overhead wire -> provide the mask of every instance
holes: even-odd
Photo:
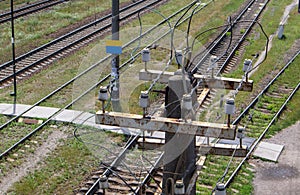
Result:
[[[169,22],[169,25],[171,34],[171,38],[170,45],[171,43],[170,50],[170,56],[168,61],[165,67],[158,75],[153,81],[150,86],[147,90],[146,92],[149,93],[160,78],[169,67],[172,61],[174,56],[173,55],[173,50],[175,53],[176,49],[174,45],[174,36],[175,30],[178,25],[182,19],[189,11],[198,1],[199,0],[195,0],[197,1],[192,2],[186,10],[179,18],[174,25],[174,27],[172,27]]]
[[[122,181],[130,190],[131,191],[136,195],[137,195],[132,187],[128,184],[126,180],[122,177],[115,171],[108,166],[110,165],[106,165],[104,162],[100,162],[101,165],[103,166],[115,175],[120,179],[122,180]]]

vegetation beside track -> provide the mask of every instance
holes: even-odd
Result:
[[[79,183],[72,181],[64,186],[66,178],[76,175],[77,178],[72,179],[82,181],[78,177],[80,166],[77,166],[82,162],[76,158],[77,165],[71,163],[73,159],[68,156],[65,158],[53,156],[45,161],[45,167],[31,174],[23,179],[15,185],[15,189],[10,192],[12,193],[21,192],[25,189],[38,194],[43,190],[42,188],[46,186],[49,191],[53,191],[64,194],[66,189],[71,189]],[[20,82],[19,97],[18,102],[22,103],[31,104],[50,92],[62,83],[76,75],[77,69],[80,65],[79,62],[94,45],[92,44],[85,49],[76,53],[76,56],[71,56],[59,62],[44,72],[44,71],[21,83]],[[270,71],[274,69],[274,64],[281,64],[276,66],[278,67],[283,64],[283,60],[277,56],[283,56],[285,51],[292,46],[294,40],[299,39],[299,34],[297,28],[296,17],[296,11],[294,10],[292,15],[289,19],[288,25],[285,28],[286,39],[282,40],[274,40],[273,47],[276,51],[272,49],[269,54],[267,60],[262,67],[266,67],[266,70],[260,69],[250,78],[258,82]],[[282,9],[290,2],[286,1],[276,1],[269,4],[270,7],[263,18],[262,22],[268,33],[274,33],[278,26],[280,18],[282,14]],[[240,173],[245,175],[245,177],[239,175],[236,180],[242,180],[241,182],[233,183],[233,188],[228,191],[233,193],[235,189],[242,187],[239,185],[246,186],[240,192],[240,194],[251,194],[252,189],[250,181],[252,177],[251,171],[243,168]],[[210,178],[215,183],[224,169],[224,165],[227,165],[229,158],[225,157],[221,160],[217,162],[218,166],[216,169],[212,167],[210,161],[216,161],[221,158],[218,156],[209,156],[207,163],[207,173],[212,172],[216,174],[214,179]],[[288,111],[284,113],[285,119],[291,122],[278,122],[284,126],[292,123],[291,121],[299,120],[299,110],[295,111],[294,106],[299,106],[299,91],[288,107]],[[263,48],[264,40],[262,34],[255,33],[253,37],[249,38],[250,46],[245,49],[247,50],[245,57],[250,58],[251,54],[256,53]],[[71,164],[67,169],[63,169],[64,172],[60,172],[58,177],[48,181],[54,185],[47,187],[48,184],[41,181],[58,166],[50,163],[56,159],[62,159],[61,163]],[[76,155],[83,157],[90,156],[82,144],[74,143],[77,141],[67,139],[65,149],[59,149],[62,151],[71,151],[70,154],[75,154],[72,152],[77,151]],[[244,102],[249,93],[240,92],[237,97],[237,101]],[[7,94],[7,90],[1,92],[2,96],[1,101],[9,102],[11,98]],[[211,18],[216,18],[216,26],[224,23],[226,15],[224,13],[222,21],[215,15]],[[63,99],[70,99],[70,93],[60,94],[59,101],[63,101]],[[199,21],[205,30],[210,25],[215,26],[212,24]],[[33,177],[39,181],[39,186],[36,186],[32,183]],[[235,74],[239,78],[242,73],[240,68]],[[46,172],[41,177],[37,176],[41,171]],[[199,18],[194,18],[193,23],[197,23]],[[48,104],[54,106],[56,100]],[[97,161],[91,160],[91,165]],[[90,170],[86,169],[84,173],[88,173]],[[38,188],[38,191],[29,190],[32,189]],[[227,5],[227,9],[234,9]],[[255,84],[256,88],[259,88],[259,84]],[[193,31],[197,32],[196,25]],[[203,190],[200,185],[199,191]],[[211,191],[204,189],[207,193]],[[64,67],[69,67],[66,71]],[[245,184],[244,177],[248,185]],[[71,171],[70,167],[75,169]],[[202,185],[211,185],[206,183]],[[257,75],[265,75],[262,77]],[[291,108],[294,109],[290,113]],[[220,4],[220,1],[215,2]],[[150,21],[151,16],[148,17]],[[175,2],[174,5],[178,6]],[[218,9],[216,6],[214,9]],[[34,81],[35,85],[32,84]],[[216,14],[221,12],[216,12]],[[262,39],[257,39],[259,37]]]
[[[84,20],[91,21],[97,16],[98,17],[100,13],[108,13],[111,6],[111,1],[99,0],[101,1],[89,0],[80,1],[66,1],[66,3],[57,5],[53,7],[48,11],[44,11],[37,13],[33,15],[26,16],[26,18],[19,18],[15,20],[15,44],[16,52],[17,56],[25,53],[36,47],[37,47],[50,41],[58,36],[61,29],[65,31],[60,33],[67,33],[72,30],[72,28],[64,29],[65,28],[74,25]],[[0,63],[2,64],[6,61],[11,60],[11,43],[10,45],[11,37],[11,23],[6,23],[2,25],[1,31],[1,35],[0,44],[2,47],[0,49],[1,56],[0,57]],[[129,2],[129,0],[120,0],[121,3],[125,2]]]
[[[245,106],[248,101],[250,96],[253,96],[259,92],[262,88],[261,86],[267,81],[271,79],[286,63],[288,59],[286,55],[287,51],[289,51],[295,43],[295,41],[300,39],[300,33],[297,27],[298,20],[297,11],[296,7],[290,14],[290,16],[284,30],[285,38],[281,40],[278,39],[276,33],[278,26],[279,28],[280,18],[282,17],[285,7],[291,3],[290,1],[286,0],[285,1],[275,2],[271,1],[268,6],[261,20],[261,24],[268,35],[274,34],[272,42],[272,48],[268,53],[266,61],[261,64],[257,70],[249,78],[254,81],[254,91],[250,93],[248,92],[239,92],[236,98],[236,106],[238,107]],[[247,38],[248,42],[248,45],[245,49],[246,51],[243,56],[242,59],[252,59],[253,58],[252,54],[261,53],[264,49],[265,44],[266,40],[259,28],[256,28],[256,32],[251,36]],[[241,78],[243,74],[242,70],[243,64],[243,60],[242,60],[237,70],[225,76],[230,77]],[[284,81],[287,81],[293,78],[288,78]],[[254,59],[253,64],[256,63]]]
[[[88,149],[84,145],[73,138],[66,140],[62,141],[63,145],[55,149],[49,157],[41,164],[39,169],[33,171],[26,176],[20,181],[14,184],[12,188],[9,192],[11,194],[50,194],[72,194],[75,186],[79,186],[80,182],[84,179],[84,176],[92,171],[92,167],[95,167],[98,161],[93,157]]]
[[[250,101],[249,97],[254,97],[262,88],[262,84],[266,83],[266,81],[271,79],[288,61],[287,51],[292,52],[293,45],[300,39],[299,29],[297,29],[298,17],[297,8],[293,9],[284,30],[285,38],[280,41],[275,33],[279,25],[285,7],[291,3],[291,1],[284,0],[286,1],[271,1],[262,17],[261,22],[268,35],[274,34],[271,51],[270,49],[266,60],[249,79],[254,80],[254,90],[252,93],[246,92],[239,92],[236,98],[236,107],[239,108],[246,105]],[[280,118],[270,129],[267,137],[273,136],[277,132],[293,124],[300,119],[300,105],[299,90],[287,106],[285,112],[282,113]],[[254,175],[251,171],[247,170],[250,164],[246,164],[242,168],[237,176],[227,190],[231,194],[251,194],[253,189],[251,182]],[[256,27],[256,32],[247,39],[249,43],[245,50],[247,51],[243,54],[244,58],[248,58],[253,59],[252,54],[260,53],[264,49],[265,43],[265,39],[260,30]],[[296,65],[300,62],[299,56],[294,62],[295,66],[284,73],[283,77],[280,81],[279,85],[286,85],[291,87],[295,85],[295,81],[299,83],[299,66]],[[241,78],[242,73],[243,59],[237,70],[226,76],[227,77],[232,77]],[[215,161],[208,158],[204,164],[210,164],[211,169],[215,169],[215,172],[220,173],[224,173],[224,168],[220,168],[220,164],[216,165],[212,165],[209,161]],[[198,191],[203,191],[205,195],[211,192],[204,184],[200,175]],[[203,169],[204,175],[209,174],[212,181],[216,182],[220,175],[214,177],[207,169]],[[240,180],[244,180],[246,174],[247,183],[241,185]],[[223,165],[229,163],[229,158],[223,161]],[[272,86],[271,88],[268,90],[272,90]],[[212,183],[214,186],[216,183]]]
[[[84,60],[87,56],[92,57],[88,53],[92,51],[92,49],[95,55],[96,45],[99,45],[99,43],[93,43],[69,56],[53,64],[46,70],[44,70],[39,73],[34,75],[28,79],[19,83],[18,86],[18,95],[17,102],[24,104],[32,104],[34,103],[56,88],[76,75],[83,62],[85,67],[88,67],[92,62],[88,60]],[[201,31],[198,26],[199,25],[198,21],[201,20],[201,25],[203,30],[210,28],[210,25],[218,25],[222,23],[215,23],[212,21],[219,20],[220,16],[219,11],[229,11],[234,12],[234,8],[230,8],[227,1],[226,2],[216,1],[213,6],[209,6],[203,10],[205,14],[198,14],[194,17],[191,30],[195,32]],[[186,5],[186,1],[175,0],[159,8],[158,8],[165,16],[178,10],[178,5]],[[53,106],[58,104],[56,103],[63,103],[71,99],[72,93],[69,92],[73,89],[67,90],[57,98],[47,101],[43,106]],[[142,16],[143,24],[148,25],[148,21],[154,22],[155,21],[162,21],[161,17],[154,13],[150,13]],[[12,99],[9,95],[9,90],[0,90],[0,101],[10,103]],[[206,15],[210,13],[214,13],[212,15],[213,20],[208,21]],[[136,26],[138,26],[138,21],[132,23]],[[133,24],[130,23],[129,26],[124,26],[123,28],[129,27]],[[234,3],[236,7],[241,4]],[[212,11],[216,9],[220,10],[215,12]],[[109,71],[109,66],[107,66],[106,70]],[[99,55],[99,59],[104,56]],[[154,21],[153,17],[158,19]]]
[[[15,0],[13,1],[14,3],[14,7],[16,7],[16,8],[21,6],[25,4],[26,3],[32,3],[37,1],[35,0]],[[2,1],[0,4],[0,10],[5,11],[10,11],[10,1]]]

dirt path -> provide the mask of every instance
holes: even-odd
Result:
[[[256,173],[253,183],[254,189],[254,194],[261,195],[295,195],[300,193],[300,129],[300,120],[297,123],[283,130],[272,138],[264,141],[272,143],[281,144],[285,146],[283,152],[279,158],[278,163],[266,162],[259,160],[250,160],[250,163],[254,165]]]
[[[18,181],[24,176],[26,176],[29,172],[33,171],[39,167],[38,163],[40,162],[48,156],[48,154],[56,148],[60,139],[64,139],[68,136],[64,133],[60,131],[53,131],[48,137],[46,141],[31,155],[30,155],[24,160],[25,162],[19,167],[10,171],[4,178],[1,178],[0,185],[0,194],[5,194],[7,191],[11,186],[13,184]]]

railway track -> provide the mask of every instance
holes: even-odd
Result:
[[[229,23],[223,31],[206,49],[195,56],[191,64],[189,65],[188,70],[192,72],[192,73],[207,74],[207,70],[210,68],[209,59],[214,54],[217,58],[217,65],[215,74],[216,76],[223,72],[228,73],[231,67],[235,66],[237,60],[237,56],[235,56],[235,52],[239,49],[246,37],[250,33],[252,28],[257,22],[259,17],[263,11],[269,1],[267,0],[262,0],[254,1],[256,0],[251,0],[241,11],[236,17],[230,19]],[[247,18],[247,22],[243,22],[244,18]]]
[[[43,128],[44,125],[48,123],[51,119],[49,118],[48,120],[44,122],[42,126],[41,126],[33,132],[31,133],[30,133],[29,137],[33,134],[40,129]],[[97,174],[96,174],[94,178],[97,179],[97,176],[99,180],[99,176],[103,174],[106,171],[104,170],[109,170],[107,169],[102,169],[102,171],[101,171]],[[90,88],[93,89],[99,85],[100,83],[104,81],[105,80],[101,80],[101,82],[100,82],[95,85]],[[151,169],[154,167],[152,166],[143,166],[148,168],[146,169]],[[70,104],[65,107],[61,109],[65,109],[69,107],[71,107],[69,106],[73,104]],[[109,164],[105,163],[102,165],[106,165],[103,167],[108,167],[107,165]],[[127,177],[125,176],[129,173],[127,172],[123,172],[126,174],[122,177]],[[149,164],[155,164],[158,162],[152,162]],[[129,178],[129,181],[133,181],[133,179],[131,178]],[[128,188],[123,190],[127,192],[128,192]],[[136,189],[139,189],[138,186],[144,186],[142,185],[138,185]],[[146,174],[145,178],[146,177],[151,177]],[[3,154],[3,155],[0,156],[2,157],[7,154]],[[119,183],[121,182],[117,183],[115,184],[117,185],[121,184]],[[109,74],[106,78],[106,79],[109,78]],[[133,170],[133,168],[135,166],[131,166]],[[122,171],[124,169],[121,169],[121,173]],[[114,180],[113,178],[112,183]],[[28,137],[26,138],[27,140],[28,138]],[[157,156],[157,154],[154,155]],[[14,146],[13,148],[15,148]],[[141,168],[140,166],[139,168]],[[117,180],[116,178],[115,180]],[[140,180],[139,182],[141,182]]]
[[[66,2],[70,0],[42,0],[44,1],[40,1],[30,4],[28,4],[22,7],[20,7],[14,10],[14,17],[15,19],[26,16],[27,15],[36,13],[41,11],[52,7],[59,4]],[[0,14],[0,24],[8,22],[11,20],[11,13],[12,12],[8,11]]]
[[[245,136],[254,139],[255,141],[249,148],[248,152],[245,158],[235,158],[234,161],[230,167],[230,171],[226,175],[224,182],[225,186],[230,193],[239,193],[239,186],[243,185],[242,181],[244,180],[245,174],[238,176],[242,178],[235,182],[235,186],[230,186],[233,179],[237,175],[243,164],[247,161],[258,144],[265,136],[270,128],[278,118],[282,111],[293,96],[299,89],[300,83],[296,78],[292,83],[287,84],[284,81],[288,75],[284,73],[288,70],[294,70],[297,65],[293,62],[297,57],[299,58],[300,51],[298,51],[290,60],[268,84],[252,101],[232,123],[245,128]],[[205,192],[212,191],[217,183],[212,183],[218,179],[217,173],[213,173],[210,171],[211,182],[206,181],[204,176],[200,180],[201,189]],[[214,159],[210,159],[200,174],[201,175],[206,175],[207,173],[206,168],[213,170],[217,169],[218,164],[216,164]]]
[[[37,48],[16,58],[15,62],[16,70],[16,76],[18,80],[28,77],[34,73],[37,72],[46,67],[54,61],[87,44],[108,32],[111,27],[111,13],[99,19],[81,27],[48,43]],[[138,13],[142,13],[149,9],[159,5],[166,1],[152,0],[145,1],[141,0],[120,9],[120,24],[124,23]],[[11,85],[13,81],[13,73],[12,60],[0,65],[0,84],[1,88]]]
[[[241,26],[242,25],[236,25],[239,27],[236,27],[230,26],[235,29],[228,29],[228,31],[231,30],[231,32],[238,31],[240,31],[241,28],[245,29],[245,34],[240,35],[234,38],[237,40],[232,44],[231,48],[227,49],[227,52],[224,54],[230,53],[228,52],[234,53],[239,47],[243,41],[246,35],[249,33],[252,26],[254,22],[253,23],[249,25],[245,25]],[[226,37],[222,37],[219,39],[220,42],[213,47],[211,47],[208,53],[212,53],[215,54],[221,50],[222,50],[220,46],[221,45],[226,45],[224,39],[226,39]],[[87,194],[92,194],[99,193],[102,194],[103,192],[101,193],[101,189],[99,192],[99,187],[97,187],[97,190],[88,190],[88,187],[83,187],[80,194],[86,193]],[[224,60],[220,60],[219,70],[220,72],[222,71],[222,67],[226,67],[227,64],[229,60],[225,60],[228,58],[229,59],[231,58],[230,54],[226,56],[223,56]],[[259,6],[254,1],[250,1],[252,2],[243,10],[249,10],[254,8],[250,6]],[[124,192],[120,192],[125,189],[121,188],[117,188],[119,187],[115,186],[111,189],[116,189],[118,193],[122,194]],[[99,179],[98,179],[94,184],[92,187],[97,186],[99,186]],[[205,60],[207,61],[208,57],[203,57],[202,55],[202,62],[203,64]],[[210,93],[212,93],[207,97],[213,96],[215,92],[213,89]],[[242,17],[243,13],[239,15],[235,22],[239,19],[239,17]],[[133,182],[132,186],[136,187],[137,183]],[[127,189],[126,194],[130,193],[130,189]],[[257,20],[257,17],[253,17],[253,21]],[[203,70],[208,67],[202,68],[205,66],[201,66],[202,71]],[[99,174],[97,177],[93,176],[91,177],[99,178],[99,176]],[[87,182],[90,184],[86,184],[86,185],[90,185],[91,182]],[[225,31],[223,35],[226,35],[226,31]],[[131,178],[131,182],[135,180]],[[113,180],[109,182],[115,183]],[[128,175],[123,177],[128,178]],[[251,12],[247,14],[251,15]],[[119,182],[117,185],[121,185]],[[246,14],[247,15],[243,17],[247,17],[248,15]],[[196,70],[199,72],[199,69]],[[245,13],[245,11],[241,12]],[[224,52],[224,47],[223,50]]]
[[[225,28],[206,48],[195,56],[187,68],[191,73],[196,73],[204,75],[211,75],[210,58],[212,56],[216,56],[216,65],[215,69],[214,76],[218,76],[221,74],[228,73],[234,68],[235,68],[240,59],[238,54],[241,54],[244,50],[245,43],[245,39],[251,32],[252,27],[256,24],[260,16],[264,9],[267,5],[269,1],[267,0],[250,0],[242,10],[235,16],[228,21],[228,25],[225,25]],[[209,89],[207,97],[201,106],[199,110],[201,112],[208,108],[211,103],[215,97],[217,90],[215,89]],[[210,30],[200,33],[197,37],[203,35]],[[247,22],[243,21],[247,17]],[[201,93],[201,89],[197,92]]]
[[[128,143],[120,153],[116,157],[115,155],[106,158],[106,162],[102,161],[100,164],[100,168],[90,176],[90,179],[75,193],[78,195],[84,194],[88,195],[97,194],[116,194],[114,193],[123,194],[139,194],[141,191],[154,194],[159,187],[158,183],[159,184],[162,178],[162,173],[158,172],[161,161],[162,161],[163,153],[158,151],[141,151],[133,148],[137,141],[140,136],[136,135],[127,142]],[[108,187],[102,187],[107,180]],[[150,184],[150,179],[152,180]]]
[[[74,98],[71,102],[64,106],[60,106],[60,109],[48,118],[44,123],[37,127],[33,130],[24,135],[25,131],[19,134],[23,136],[11,145],[9,144],[5,144],[5,148],[1,150],[3,151],[0,156],[0,159],[6,156],[19,146],[22,143],[29,139],[33,135],[40,131],[45,126],[57,115],[64,110],[69,108],[87,94],[96,89],[100,85],[109,79],[111,75],[109,73],[81,94]],[[0,131],[8,127],[14,123],[18,119],[26,113],[42,103],[48,100],[65,89],[71,84],[78,79],[82,77],[95,69],[99,66],[104,62],[110,58],[110,54],[108,56],[102,59],[97,63],[91,66],[70,80],[66,82],[43,98],[38,101],[29,108],[23,111],[19,114],[15,116],[0,126]],[[157,25],[145,32],[142,36],[144,36],[149,33],[150,33],[155,29],[159,27],[170,19],[176,16],[187,9],[195,2],[191,2],[193,3],[187,5],[163,20],[157,24]],[[149,47],[155,43],[159,42],[162,38],[169,34],[169,31],[159,37],[147,46]],[[131,63],[132,59],[131,58],[120,66],[121,70],[126,67]],[[125,47],[139,40],[139,38],[137,38],[124,45]],[[132,57],[136,58],[141,55],[139,51]],[[181,25],[181,24],[188,19],[186,19],[177,25]]]

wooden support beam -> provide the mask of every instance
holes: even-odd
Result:
[[[246,145],[243,145],[241,149],[239,145],[221,144],[215,143],[217,144],[212,144],[208,145],[204,144],[197,144],[196,146],[200,152],[201,155],[211,154],[214,155],[233,156],[232,155],[236,147],[235,157],[244,157],[246,156],[248,151]],[[161,149],[165,142],[163,139],[147,138],[146,138],[144,143],[142,138],[141,137],[138,141],[138,146],[141,148],[149,150],[160,149]]]
[[[204,102],[206,98],[209,94],[210,90],[209,88],[204,88],[200,95],[198,96],[197,100],[197,104],[198,108],[197,109],[201,107]]]
[[[194,78],[198,79],[202,79],[203,81],[200,86],[208,88],[222,88],[230,90],[235,90],[240,84],[242,80],[242,79],[231,78],[221,77],[215,77],[213,78],[202,75],[197,74],[193,74]],[[238,90],[243,91],[248,91],[248,92],[253,90],[253,82],[252,80],[248,80],[248,82],[244,81],[242,84],[241,88]]]
[[[145,71],[143,68],[139,73],[139,79],[141,80],[148,81],[152,81],[158,77],[162,72],[163,71],[155,70],[149,70]],[[169,72],[165,71],[164,74],[161,75],[158,81],[158,82],[167,84],[170,77],[173,76],[174,76],[174,72]]]
[[[229,127],[225,124],[212,123],[196,121],[185,122],[178,119],[158,117],[152,118],[145,118],[141,115],[130,114],[126,113],[112,112],[104,113],[103,115],[102,111],[96,112],[96,123],[101,124],[117,126],[132,128],[140,129],[150,131],[160,131],[173,133],[188,134],[194,135],[211,137],[229,139],[235,139],[235,132],[236,126],[232,125]]]
[[[208,145],[202,144],[200,146],[196,146],[201,148],[199,150],[202,155],[208,154],[217,155],[228,156],[232,156],[235,150],[235,154],[234,157],[245,157],[247,154],[248,150],[246,145],[243,145],[241,149],[240,146],[240,145],[219,144],[217,142],[216,144],[212,144]]]
[[[197,79],[202,79],[203,81],[201,85],[199,86],[206,88],[222,88],[230,90],[234,90],[240,85],[241,81],[241,79],[232,78],[220,77],[216,77],[212,78],[203,75],[195,74],[192,76]],[[139,74],[139,79],[141,80],[148,81],[152,81],[152,80],[157,78],[159,74],[163,73],[162,72],[157,70],[150,70],[144,71],[146,70],[141,70]],[[252,91],[253,89],[253,80],[248,80],[248,82],[244,81],[242,84],[241,88],[238,90],[243,91]],[[168,82],[169,77],[173,76],[175,72],[164,72],[161,76],[158,82],[167,84]]]

